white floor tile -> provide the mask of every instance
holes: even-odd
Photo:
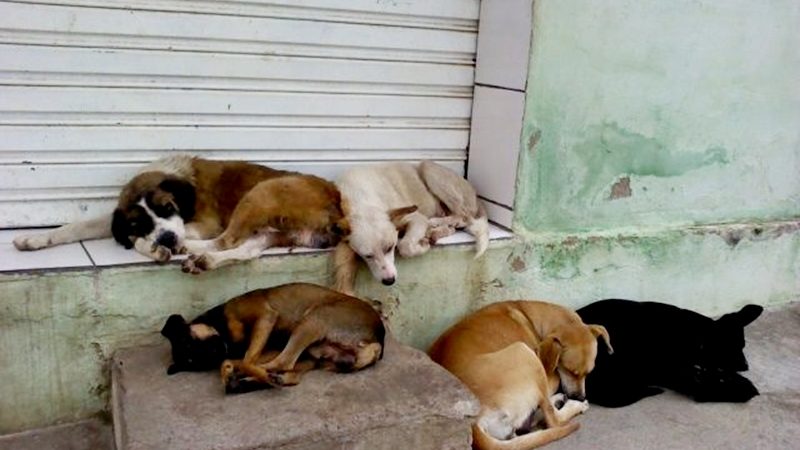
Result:
[[[0,230],[0,271],[6,271],[74,267],[92,267],[92,262],[99,267],[135,264],[155,264],[152,260],[139,254],[135,251],[126,249],[118,244],[112,239],[93,240],[82,242],[86,250],[78,243],[59,246],[32,252],[21,252],[16,250],[11,242],[16,235],[25,233],[25,230]],[[261,256],[271,256],[287,254],[299,254],[331,251],[330,249],[324,250],[298,247],[291,249],[283,247],[267,249]],[[474,242],[474,237],[464,232],[459,232],[451,236],[441,239],[436,245],[448,245],[465,244]],[[513,236],[511,232],[490,224],[490,240],[509,238]],[[175,262],[185,258],[184,254],[172,258]]]
[[[84,267],[92,267],[92,263],[79,243],[70,244],[34,251],[19,251],[9,242],[2,242],[0,245],[0,271],[34,270],[38,269]]]

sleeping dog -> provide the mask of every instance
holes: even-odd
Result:
[[[556,304],[534,301],[507,301],[489,305],[464,318],[438,338],[429,351],[431,358],[452,373],[470,388],[481,403],[481,409],[472,430],[475,447],[480,450],[503,449],[532,449],[565,436],[578,429],[578,424],[569,420],[586,410],[584,379],[593,370],[597,347],[597,337],[602,337],[609,352],[611,348],[609,335],[602,326],[585,324],[575,312]],[[560,385],[568,399],[563,404],[563,395],[556,393]]]
[[[144,167],[122,189],[114,212],[91,220],[69,224],[50,231],[17,237],[13,242],[19,250],[35,250],[82,240],[112,237],[127,249],[134,248],[140,253],[159,262],[167,262],[175,253],[193,252],[184,264],[184,271],[196,273],[237,260],[253,258],[269,246],[289,245],[324,247],[335,245],[348,229],[341,210],[340,195],[334,184],[315,176],[277,170],[255,164],[238,161],[215,161],[184,155],[174,155],[156,161]]]
[[[340,372],[350,372],[370,366],[382,357],[385,333],[384,325],[378,313],[366,302],[320,286],[306,283],[292,283],[265,289],[255,290],[234,298],[206,312],[189,323],[180,315],[173,315],[169,317],[161,332],[171,343],[173,363],[166,372],[172,374],[182,371],[202,371],[219,369],[227,393],[243,392],[273,386],[286,386],[298,384],[303,373],[318,364],[329,370]],[[279,353],[266,352],[268,348],[283,347]],[[306,360],[299,361],[301,355],[307,356]]]
[[[465,229],[476,238],[476,258],[486,250],[489,241],[487,215],[474,189],[465,179],[449,169],[430,161],[417,164],[395,163],[359,166],[344,172],[336,181],[341,192],[351,233],[334,251],[336,288],[343,292],[352,293],[359,258],[365,262],[374,277],[385,285],[392,285],[398,276],[394,261],[396,251],[402,258],[424,254],[436,240],[454,233],[458,229]]]
[[[699,402],[745,402],[757,395],[758,391],[749,380],[737,373],[749,369],[743,350],[745,344],[744,327],[756,319],[764,309],[758,305],[747,305],[737,312],[724,315],[715,320],[689,310],[662,303],[611,299],[595,302],[576,311],[584,321],[601,324],[615,337],[614,354],[609,356],[599,352],[595,369],[587,379],[588,400],[592,403],[609,407],[619,407],[629,405],[643,398],[661,393],[664,387],[689,396]]]

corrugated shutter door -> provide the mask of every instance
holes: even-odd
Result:
[[[435,159],[463,173],[468,141],[479,0],[284,0],[280,1],[142,0],[24,0],[0,3],[0,228],[58,224],[110,211],[119,188],[142,164],[171,152],[187,152],[215,159],[240,159],[332,177],[345,166],[360,162]]]

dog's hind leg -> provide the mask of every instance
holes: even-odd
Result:
[[[77,242],[83,240],[99,239],[112,237],[111,226],[112,218],[112,214],[106,214],[93,219],[64,225],[55,229],[38,233],[19,236],[13,239],[14,246],[21,251],[28,251],[51,247],[59,245]]]
[[[401,257],[411,257],[420,255],[426,253],[430,248],[430,242],[427,236],[429,218],[418,212],[414,212],[403,217],[400,221],[400,228],[405,228],[405,233],[396,246]]]
[[[265,374],[253,369],[262,357],[262,354],[271,333],[278,318],[278,312],[268,305],[264,305],[264,310],[261,314],[261,317],[253,324],[250,335],[250,343],[242,360],[227,360],[223,362],[220,371],[223,384],[227,388],[237,371],[241,371],[250,375],[254,376],[264,382],[268,382]]]
[[[294,329],[284,349],[276,358],[261,366],[267,371],[272,371],[279,372],[293,370],[296,363],[301,354],[311,345],[321,339],[325,336],[325,331],[321,321],[316,319],[310,314],[305,317]]]
[[[267,234],[259,234],[243,242],[240,246],[227,250],[208,252],[199,256],[192,254],[182,263],[182,270],[187,273],[197,274],[205,271],[210,270],[239,261],[243,261],[253,259],[260,255],[263,250],[269,247],[270,243],[270,236]]]
[[[430,161],[420,163],[420,174],[429,189],[448,209],[452,215],[467,218],[466,230],[476,238],[476,258],[482,255],[488,247],[489,241],[489,228],[487,214],[483,205],[479,199],[475,190],[468,181],[454,172],[442,166]]]

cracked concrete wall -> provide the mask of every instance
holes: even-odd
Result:
[[[773,0],[768,2],[691,0],[544,1],[535,2],[532,46],[516,205],[516,227],[523,232],[581,233],[614,228],[664,228],[708,224],[788,220],[800,217],[800,33],[800,4],[793,0]]]
[[[513,227],[524,244],[514,251],[504,283],[509,291],[577,306],[608,296],[675,303],[715,315],[747,302],[775,304],[800,298],[800,269],[798,265],[798,225],[800,218],[800,38],[795,25],[800,22],[800,4],[793,0],[774,0],[769,2],[684,0],[535,1],[533,32]]]

